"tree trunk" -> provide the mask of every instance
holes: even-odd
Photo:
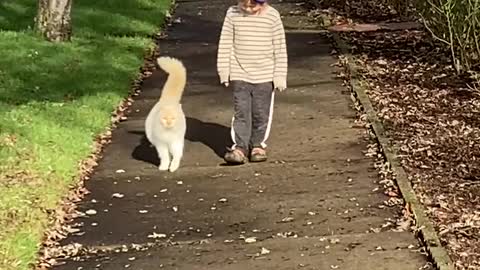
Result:
[[[36,27],[39,32],[48,40],[54,42],[70,41],[72,31],[71,20],[71,10],[72,0],[39,0],[38,9],[38,13],[36,19]]]

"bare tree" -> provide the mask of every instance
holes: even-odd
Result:
[[[56,42],[69,41],[71,37],[72,32],[71,19],[71,12],[72,0],[38,0],[38,13],[36,19],[36,27],[39,32],[49,41]]]

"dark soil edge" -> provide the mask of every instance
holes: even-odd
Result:
[[[91,154],[85,159],[79,162],[79,172],[75,182],[56,208],[52,210],[47,210],[50,216],[48,229],[44,232],[44,236],[39,248],[35,262],[31,266],[32,269],[43,270],[48,269],[57,263],[57,258],[62,257],[67,257],[79,252],[82,248],[76,246],[60,247],[58,242],[66,237],[71,232],[71,228],[68,224],[74,220],[79,214],[76,209],[76,204],[82,200],[85,195],[90,192],[84,187],[85,181],[89,180],[95,168],[101,159],[106,146],[111,142],[112,132],[120,122],[125,119],[129,109],[134,101],[134,97],[138,96],[141,91],[142,84],[152,73],[156,68],[156,59],[159,55],[159,42],[163,37],[168,28],[171,24],[172,18],[177,4],[175,0],[172,0],[170,8],[167,12],[163,22],[159,22],[160,26],[155,33],[150,36],[153,41],[153,46],[145,47],[143,65],[140,67],[136,77],[132,82],[130,91],[127,95],[112,112],[111,120],[109,125],[105,127],[105,131],[95,137],[93,141]]]
[[[359,78],[353,57],[349,52],[349,47],[341,38],[337,33],[332,32],[334,44],[340,52],[345,58],[342,64],[346,70],[348,85],[352,92],[352,96],[361,106],[363,111],[366,115],[371,130],[380,147],[382,153],[389,165],[395,176],[395,180],[405,201],[405,207],[412,213],[415,220],[416,229],[415,233],[425,247],[436,269],[441,270],[455,270],[454,265],[446,250],[442,245],[432,223],[426,215],[424,206],[419,201],[403,167],[397,157],[395,149],[391,145],[390,140],[386,134],[384,127],[377,114]]]

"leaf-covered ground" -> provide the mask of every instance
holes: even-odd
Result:
[[[406,6],[402,9],[401,6],[392,5],[393,0],[310,0],[306,3],[314,9],[323,11],[321,13],[329,13],[335,15],[334,21],[337,23],[345,23],[349,22],[360,23],[369,23],[383,21],[390,22],[407,21],[412,19],[415,13],[411,9]]]
[[[376,31],[369,25],[367,31],[341,33],[341,37],[349,44],[356,59],[360,74],[373,104],[384,124],[418,196],[425,206],[444,245],[455,263],[456,269],[480,269],[480,91],[472,88],[476,85],[466,77],[457,75],[452,65],[449,52],[423,29],[417,30]],[[312,14],[329,13],[335,24],[370,23],[381,21],[404,21],[409,18],[399,16],[381,1],[337,1],[326,10]],[[324,8],[325,1],[317,1],[317,7]],[[356,5],[357,9],[352,9],[350,5]]]
[[[418,195],[427,208],[441,238],[459,269],[480,269],[480,118],[480,93],[467,86],[468,79],[457,77],[445,52],[429,42],[429,36],[421,31],[404,31],[393,33],[367,33],[343,35],[353,47],[371,99],[379,115],[386,125],[390,136],[394,141],[403,164]]]
[[[343,38],[351,45],[370,97],[380,117],[386,125],[389,135],[393,140],[404,167],[419,197],[428,210],[428,214],[434,222],[441,239],[448,250],[458,269],[480,269],[480,101],[480,92],[468,86],[474,83],[456,74],[447,53],[423,31],[398,31],[394,32],[371,32],[342,34]]]

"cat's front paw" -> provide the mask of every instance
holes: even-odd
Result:
[[[172,164],[170,166],[169,171],[172,172],[176,171],[179,167],[180,164],[177,162],[172,162]]]
[[[168,163],[163,163],[157,168],[161,171],[165,171],[169,169],[169,167]]]

